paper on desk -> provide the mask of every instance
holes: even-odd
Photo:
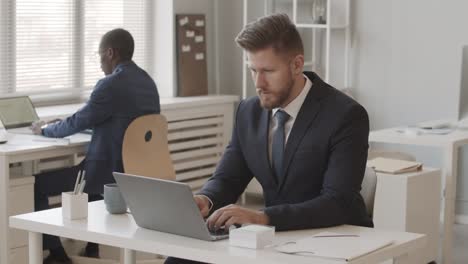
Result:
[[[377,157],[377,158],[367,161],[367,166],[373,168],[377,172],[396,174],[410,172],[418,171],[422,169],[423,164],[419,162],[406,161],[402,160],[386,158],[381,157]]]
[[[277,251],[288,254],[293,254],[326,258],[340,260],[350,261],[378,250],[392,244],[394,242],[386,238],[361,236],[352,237],[346,236],[341,237],[341,234],[330,232],[322,232],[312,236],[295,241],[294,241],[275,247]]]
[[[38,138],[33,138],[32,141],[37,142],[41,142],[53,145],[61,146],[65,146],[70,144],[70,139],[68,138],[54,138],[40,137],[36,137]]]
[[[420,130],[423,134],[427,134],[444,135],[449,134],[455,130],[454,128],[438,128],[436,129],[420,129]]]

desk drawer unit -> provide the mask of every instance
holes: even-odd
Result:
[[[24,177],[16,177],[12,176],[10,180],[9,201],[10,201],[9,212],[9,216],[27,213],[34,211],[34,177],[30,176]],[[10,248],[15,248],[25,246],[28,244],[28,237],[27,232],[14,229],[10,229],[9,234]]]
[[[15,248],[10,250],[10,258],[11,264],[25,264],[29,263],[28,250],[28,246],[22,246],[24,247]]]
[[[409,259],[409,263],[428,263],[437,259],[438,246],[439,242],[439,233],[441,176],[440,170],[425,167],[422,171],[394,175],[394,174],[377,173],[377,183],[375,199],[373,220],[376,228],[390,230],[410,232],[426,234],[428,240],[426,246],[415,253],[410,254]]]

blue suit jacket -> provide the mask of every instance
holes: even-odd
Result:
[[[114,182],[112,171],[123,172],[121,151],[124,133],[130,122],[137,117],[142,115],[160,112],[159,95],[155,84],[150,76],[133,62],[129,61],[117,65],[113,73],[98,81],[86,105],[71,116],[64,120],[48,126],[43,131],[44,135],[50,137],[64,137],[88,129],[93,129],[92,138],[87,150],[85,163],[86,177],[87,182],[85,192],[93,194],[103,193],[103,184]]]
[[[253,177],[257,179],[263,188],[265,203],[264,212],[269,216],[270,224],[275,226],[277,230],[289,230],[332,226],[346,224],[372,226],[372,222],[365,209],[365,205],[360,193],[366,163],[368,146],[369,122],[366,110],[355,101],[324,82],[315,73],[305,72],[313,84],[299,112],[288,139],[285,149],[282,180],[278,183],[271,168],[268,156],[268,131],[271,112],[261,108],[258,96],[241,102],[238,108],[232,138],[214,174],[200,192],[211,199],[216,209],[231,203],[235,203]]]

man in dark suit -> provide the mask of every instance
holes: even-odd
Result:
[[[294,24],[283,14],[274,14],[260,19],[246,26],[235,40],[247,52],[249,65],[258,96],[244,100],[238,106],[232,138],[214,174],[194,197],[204,217],[213,212],[207,221],[211,229],[249,223],[275,226],[277,231],[335,226],[345,224],[372,226],[372,221],[366,213],[365,205],[360,193],[367,158],[369,125],[367,112],[361,105],[323,81],[314,72],[303,72],[304,56],[302,40]],[[258,211],[247,209],[234,204],[254,176],[263,188],[265,208]],[[189,261],[170,258],[165,263],[186,263]]]
[[[130,122],[139,116],[160,112],[159,96],[155,83],[149,75],[132,61],[134,49],[134,40],[130,33],[123,29],[115,29],[108,32],[102,37],[99,49],[101,67],[106,76],[97,83],[89,99],[85,106],[69,117],[62,121],[46,125],[42,122],[35,124],[32,128],[35,133],[50,137],[65,137],[87,129],[92,129],[92,137],[83,164],[66,170],[45,173],[36,176],[35,193],[35,200],[36,210],[43,210],[49,207],[47,197],[53,195],[57,195],[64,191],[70,191],[73,187],[79,166],[83,167],[86,172],[85,177],[86,182],[85,191],[90,196],[89,201],[101,199],[104,184],[115,182],[111,172],[117,171],[122,173],[123,169],[121,152],[124,133]],[[72,263],[66,255],[58,237],[44,236],[44,249],[50,249],[51,254],[43,263]],[[97,245],[89,242],[84,255],[98,257]]]

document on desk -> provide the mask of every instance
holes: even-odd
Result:
[[[378,157],[374,159],[367,161],[367,166],[373,168],[377,172],[396,174],[402,173],[413,172],[421,170],[423,165],[421,162],[416,162],[394,159]]]
[[[369,254],[392,244],[394,242],[386,238],[374,237],[369,237],[357,235],[341,234],[330,232],[322,232],[315,235],[295,241],[288,242],[276,247],[275,250],[286,254],[295,254],[303,256],[319,257],[338,260],[351,261],[362,256]]]

